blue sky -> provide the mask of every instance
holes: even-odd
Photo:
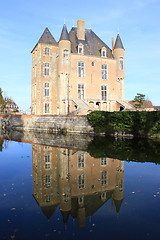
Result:
[[[100,0],[95,2],[90,0],[86,1],[82,0],[79,2],[77,1],[31,0],[26,1],[12,0],[1,1],[0,8],[0,86],[6,96],[11,97],[19,105],[20,109],[29,109],[30,105],[31,83],[31,51],[41,36],[46,26],[47,26],[58,42],[65,18],[68,31],[74,25],[76,26],[77,19],[85,20],[86,24],[86,28],[91,28],[111,49],[111,38],[116,38],[118,30],[119,29],[121,39],[125,48],[125,99],[132,100],[137,93],[142,93],[146,95],[148,99],[152,101],[154,105],[160,105],[160,78],[159,74],[160,68],[159,64],[160,50],[160,0],[134,0],[130,1],[126,0]]]

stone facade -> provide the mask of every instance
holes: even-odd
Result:
[[[42,116],[21,115],[2,116],[4,115],[0,116],[0,128],[8,130],[16,130],[25,131],[41,132],[54,133],[68,133],[93,134],[94,130],[89,123],[86,117],[84,116]]]
[[[77,28],[72,28],[69,35],[65,23],[64,25],[59,42],[57,44],[47,27],[45,30],[39,41],[32,51],[32,77],[31,90],[32,94],[31,99],[31,104],[32,114],[39,115],[46,115],[53,114],[57,115],[78,114],[86,114],[91,111],[95,110],[116,111],[131,107],[124,100],[124,48],[118,33],[114,46],[110,49],[91,29],[85,29],[85,22],[80,20],[77,23]]]

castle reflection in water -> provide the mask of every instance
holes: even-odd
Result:
[[[48,219],[53,215],[58,205],[62,215],[64,223],[66,224],[70,214],[73,218],[77,218],[79,227],[85,226],[85,221],[86,217],[93,215],[104,203],[111,199],[113,210],[114,204],[118,213],[119,211],[123,200],[124,192],[124,162],[119,160],[105,157],[96,159],[90,156],[87,152],[79,150],[63,148],[58,148],[44,145],[32,144],[32,158],[33,180],[33,195],[39,206]]]

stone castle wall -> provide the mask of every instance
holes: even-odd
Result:
[[[89,133],[93,134],[94,130],[89,123],[86,117],[87,116],[46,116],[26,115],[9,115],[11,116],[0,115],[0,128],[6,129],[9,130],[20,130],[25,131],[42,132],[53,133],[57,132],[64,133],[74,133],[89,134]]]

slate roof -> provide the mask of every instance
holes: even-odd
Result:
[[[47,27],[46,28],[43,33],[38,42],[35,46],[31,52],[32,53],[35,48],[38,44],[39,43],[50,44],[56,46],[58,46],[58,44]]]
[[[100,209],[103,204],[111,198],[113,191],[109,191],[108,193],[107,191],[106,199],[105,201],[101,200],[101,193],[99,193],[91,195],[84,195],[84,206],[83,206],[85,209],[85,217],[87,217],[91,216],[99,209]],[[71,206],[72,204],[71,214],[73,218],[77,218],[78,217],[77,214],[77,209],[79,208],[78,203],[78,202],[77,198],[73,198],[71,199],[72,203]]]
[[[119,48],[120,48],[124,49],[121,39],[119,35],[119,32],[118,34],[115,42],[114,49]]]
[[[121,205],[123,201],[123,199],[121,200],[114,200],[115,205],[116,209],[116,212],[119,213],[121,206]]]
[[[70,30],[69,35],[71,43],[71,49],[72,53],[78,53],[78,46],[81,42],[82,43],[84,47],[83,51],[84,55],[90,55],[97,56],[101,56],[101,51],[102,47],[105,47],[107,51],[106,52],[106,56],[109,58],[113,58],[112,51],[91,29],[85,29],[85,40],[79,40],[77,37],[77,28],[73,27],[72,26],[71,32]]]
[[[68,35],[68,33],[66,25],[64,24],[62,31],[61,36],[59,41],[63,40],[67,40],[71,41],[71,52],[74,53],[78,53],[78,46],[80,43],[83,44],[84,47],[83,52],[84,55],[89,55],[96,56],[100,57],[102,48],[105,47],[106,49],[106,57],[109,58],[113,58],[112,50],[90,29],[85,29],[85,40],[79,40],[77,37],[77,28],[73,26],[69,33]],[[52,35],[47,27],[46,28],[38,42],[31,52],[32,54],[32,52],[39,42],[40,43],[49,44],[53,45],[58,46],[58,44]],[[114,49],[119,48],[124,48],[120,37],[118,33],[114,47]]]
[[[38,42],[38,43],[42,43],[49,44],[57,46],[58,45],[56,41],[47,27],[46,28],[43,33],[41,37]]]
[[[41,209],[43,213],[46,217],[48,219],[50,219],[53,214],[55,211],[58,205],[58,204],[50,206],[45,206],[41,207]]]
[[[64,24],[62,31],[61,36],[59,41],[64,40],[69,40],[70,41],[69,35],[67,29],[66,24]]]
[[[63,220],[64,224],[67,224],[70,213],[70,211],[61,211],[62,217],[63,215]]]

